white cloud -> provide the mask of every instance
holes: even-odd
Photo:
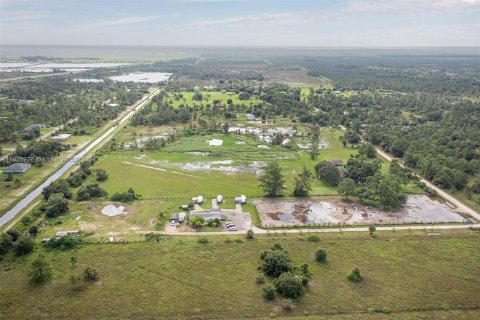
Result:
[[[15,11],[13,12],[4,12],[1,17],[2,23],[7,22],[15,22],[28,21],[42,19],[49,17],[51,17],[51,15],[45,12],[39,11]]]
[[[73,27],[78,30],[99,29],[99,28],[131,24],[146,22],[154,20],[159,17],[155,15],[151,15],[149,16],[142,16],[126,17],[115,19],[102,20],[90,23],[83,24]]]
[[[480,0],[390,0],[386,1],[378,0],[350,0],[346,5],[345,9],[349,11],[364,12],[394,13],[415,12],[421,11],[422,12],[434,10],[461,9],[466,9],[474,7],[480,7]]]
[[[272,14],[254,15],[243,16],[223,19],[202,21],[191,24],[191,26],[206,27],[211,27],[225,25],[240,25],[252,23],[257,22],[262,22],[281,21],[287,18],[292,16],[292,14],[286,13],[280,13],[276,14]]]

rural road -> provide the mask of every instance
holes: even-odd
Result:
[[[421,176],[415,173],[418,178],[430,188],[434,190],[444,199],[451,203],[457,207],[457,211],[468,214],[480,222],[480,214],[468,206],[464,204],[457,199],[446,192]],[[374,146],[378,155],[390,162],[394,159],[393,157],[379,148]],[[342,125],[339,126],[342,131],[346,131],[346,127]],[[406,166],[400,163],[401,168]],[[366,141],[361,137],[362,142]]]
[[[450,195],[429,181],[417,174],[416,174],[422,182],[426,184],[430,188],[434,190],[444,199],[448,201],[457,207],[457,211],[469,214],[470,215],[479,221],[480,221],[480,214],[471,208],[467,206],[454,197]],[[375,146],[377,154],[390,162],[394,159],[393,157]],[[403,167],[405,165],[399,164]]]
[[[368,226],[363,227],[341,228],[315,229],[290,229],[268,230],[263,229],[253,226],[252,229],[255,234],[276,234],[315,233],[325,233],[348,232],[369,232]],[[440,225],[406,226],[384,227],[376,227],[376,231],[389,231],[412,230],[423,230],[428,231],[437,230],[463,229],[476,228],[480,228],[480,224],[472,224],[468,225],[460,224],[455,225]],[[224,235],[232,235],[245,234],[245,231],[231,231],[209,232],[197,232],[193,231],[189,232],[163,231],[158,231],[153,234],[177,235],[188,236]],[[141,234],[151,233],[149,232],[137,232]]]
[[[161,89],[157,89],[152,93],[142,98],[136,105],[131,108],[131,111],[121,118],[113,121],[113,123],[117,122],[119,125],[113,126],[101,136],[88,145],[85,149],[74,156],[39,186],[27,195],[12,208],[0,217],[0,227],[3,227],[6,223],[12,219],[21,211],[29,205],[36,198],[41,195],[42,190],[52,182],[58,179],[94,148],[101,143],[107,140],[114,131],[123,123],[133,116],[134,113],[148,103],[149,99],[158,93]]]

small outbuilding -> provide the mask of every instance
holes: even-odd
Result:
[[[216,200],[218,204],[219,202],[219,204],[223,202],[223,196],[221,195],[217,195]]]
[[[56,238],[60,238],[66,236],[80,236],[80,231],[78,230],[74,230],[72,231],[60,231],[55,234]]]
[[[53,135],[52,140],[59,141],[64,141],[68,140],[71,136],[71,134],[58,134],[60,135],[54,136]]]
[[[241,195],[240,197],[235,197],[235,203],[238,204],[245,204],[247,201],[247,199],[245,195]]]
[[[194,197],[192,198],[192,202],[195,204],[199,204],[203,203],[204,199],[203,196],[199,195],[201,196]]]
[[[20,134],[27,134],[34,130],[39,130],[46,127],[46,125],[42,124],[33,124],[25,128],[18,131],[16,131]]]
[[[31,168],[31,164],[29,163],[15,163],[11,165],[3,170],[3,173],[23,173]]]
[[[221,220],[226,220],[225,215],[219,212],[191,212],[190,215],[190,219],[191,219],[195,216],[200,216],[204,218],[204,220],[208,222],[216,219]]]

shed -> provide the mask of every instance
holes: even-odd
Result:
[[[215,219],[224,220],[225,220],[225,215],[222,214],[218,212],[191,212],[190,215],[190,219],[194,217],[195,216],[202,216],[206,222],[211,221]]]
[[[217,195],[216,199],[217,203],[222,203],[223,201],[223,196],[221,195]]]
[[[34,130],[39,130],[46,127],[46,125],[42,124],[32,124],[25,128],[18,131],[19,134],[27,134]]]
[[[244,195],[239,196],[241,197],[235,197],[235,203],[238,204],[245,204],[247,200],[246,196]]]
[[[22,173],[26,171],[31,168],[31,164],[29,163],[15,163],[11,165],[3,170],[4,173]]]
[[[80,231],[78,230],[75,230],[71,231],[60,231],[56,233],[56,238],[60,238],[66,236],[78,236],[80,235]]]
[[[69,139],[71,135],[72,134],[60,134],[56,136],[54,136],[53,135],[52,140],[59,141],[65,141]]]
[[[194,197],[192,198],[192,202],[196,204],[200,204],[203,203],[204,199],[203,196],[199,195],[201,196]]]

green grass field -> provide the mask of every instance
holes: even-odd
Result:
[[[175,237],[159,242],[120,244],[95,244],[85,245],[75,251],[46,251],[38,246],[30,256],[18,259],[8,254],[0,264],[2,271],[0,278],[0,318],[16,319],[87,318],[103,319],[120,318],[159,318],[163,319],[194,318],[268,318],[272,316],[298,316],[311,315],[305,319],[395,319],[475,319],[479,316],[480,256],[477,251],[480,244],[480,233],[466,230],[442,231],[440,236],[427,236],[426,231],[378,232],[378,239],[373,239],[366,233],[348,233],[320,234],[320,243],[308,242],[305,234],[256,236],[254,240],[241,243],[225,241],[227,236],[209,236],[209,244],[199,244],[196,237]],[[261,287],[255,283],[260,253],[277,242],[281,243],[297,264],[308,263],[313,273],[309,289],[304,297],[297,301],[295,309],[290,312],[281,311],[281,298],[269,303],[261,297]],[[40,254],[44,254],[55,272],[51,281],[42,286],[33,287],[28,284],[28,273],[32,260]],[[101,281],[87,286],[84,291],[74,291],[69,281],[70,276],[81,272],[87,265],[99,269]],[[365,279],[360,284],[350,284],[345,277],[353,266],[360,266]],[[328,252],[328,262],[323,265],[314,262],[314,253],[320,247]],[[74,269],[69,262],[72,255],[78,256],[78,266]],[[392,311],[390,315],[380,314],[386,307]]]
[[[182,91],[177,93],[182,95],[184,97],[179,99],[175,99],[173,94],[169,95],[171,103],[175,108],[182,104],[191,107],[195,105],[204,104],[208,104],[213,105],[213,100],[218,100],[222,102],[226,107],[227,103],[227,99],[231,99],[234,104],[243,104],[247,105],[254,104],[258,104],[262,102],[261,100],[255,98],[251,98],[248,100],[240,100],[239,95],[232,92],[227,92],[223,93],[218,91],[199,91],[203,96],[203,101],[197,101],[192,99],[195,92]]]

